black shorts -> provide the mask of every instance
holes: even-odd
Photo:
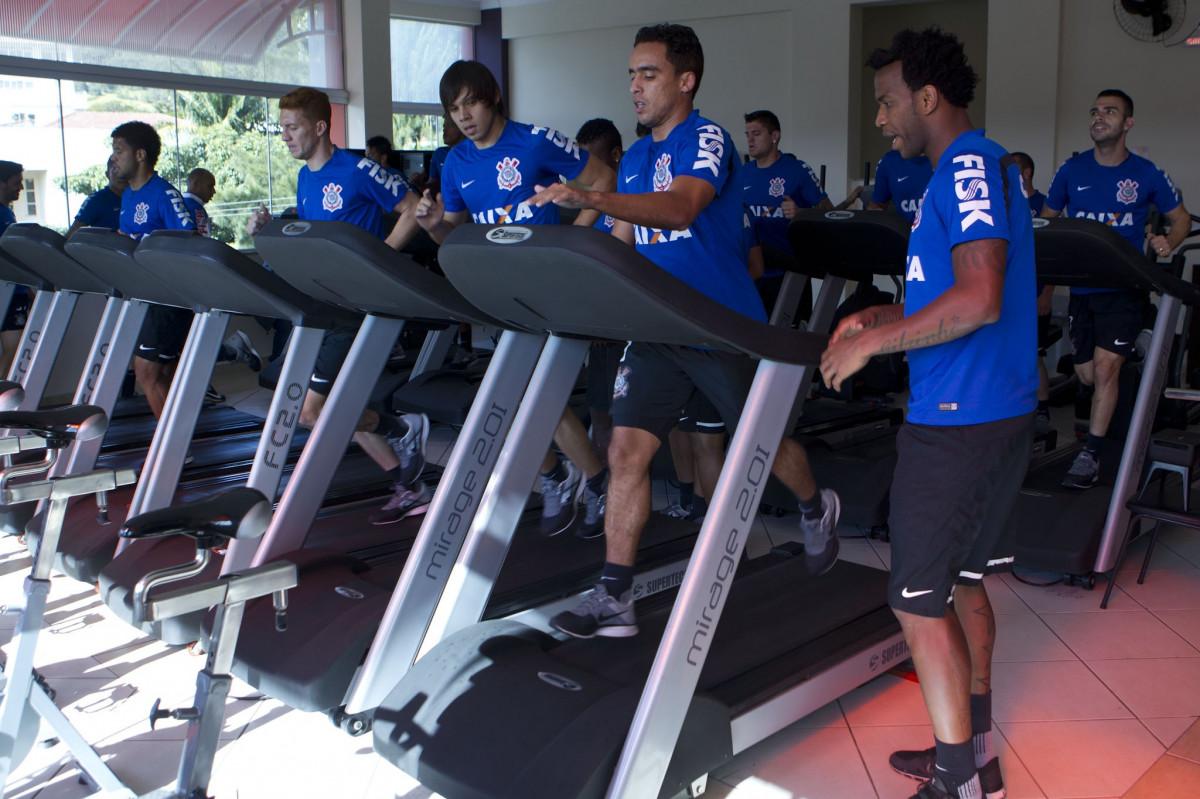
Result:
[[[588,408],[608,411],[611,405],[615,379],[625,345],[614,342],[595,342],[589,348],[586,378],[586,401]]]
[[[310,379],[309,389],[323,396],[328,396],[353,343],[358,331],[354,328],[344,328],[340,327],[326,330],[314,364],[314,371]]]
[[[632,343],[627,347],[615,380],[611,412],[615,426],[631,427],[649,431],[665,442],[670,431],[685,414],[690,399],[697,390],[702,391],[717,411],[731,435],[736,430],[758,363],[748,356],[715,350],[704,350],[671,345]]]
[[[28,290],[24,291],[16,290],[13,295],[0,330],[5,332],[22,330],[26,325],[31,302]]]
[[[1127,357],[1133,352],[1135,340],[1142,328],[1147,299],[1145,293],[1132,291],[1071,294],[1069,305],[1070,333],[1073,350],[1073,360],[1076,365],[1093,361],[1095,348],[1099,348]]]
[[[1039,354],[1043,356],[1050,345],[1049,337],[1050,333],[1051,317],[1050,313],[1045,315],[1037,317],[1037,338]]]
[[[891,570],[887,597],[892,608],[922,616],[939,618],[945,614],[956,583],[977,584],[985,574],[1011,570],[1015,546],[1015,502],[1027,469],[1032,446],[1033,425],[1031,413],[1008,419],[975,425],[951,426],[904,425],[897,437],[898,458],[890,498]]]
[[[190,310],[168,306],[149,305],[139,336],[135,353],[137,357],[156,363],[170,363],[178,359],[188,336],[194,316]]]
[[[686,405],[684,416],[680,418],[676,428],[685,433],[725,434],[725,426],[718,411],[702,392],[698,390],[693,392]]]

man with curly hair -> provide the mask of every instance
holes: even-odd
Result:
[[[907,260],[905,304],[869,308],[847,318],[836,329],[821,363],[821,373],[836,388],[874,355],[907,350],[911,373],[910,411],[897,443],[899,454],[891,496],[892,566],[887,594],[911,652],[936,739],[933,749],[893,753],[890,763],[901,774],[925,780],[914,799],[1002,799],[1006,791],[991,741],[990,672],[995,633],[994,615],[983,584],[984,574],[1011,567],[1014,543],[1012,513],[1031,450],[1036,387],[1036,304],[1032,222],[1017,163],[971,124],[967,111],[977,79],[956,36],[933,29],[897,33],[889,49],[874,51],[867,64],[876,71],[877,124],[904,158],[926,154],[935,169],[912,229]]]

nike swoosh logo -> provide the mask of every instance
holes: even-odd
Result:
[[[1130,342],[1126,341],[1122,341],[1118,339],[1114,339],[1113,343],[1117,346],[1124,346],[1128,344]]]
[[[330,380],[317,377],[314,375],[310,377],[311,382],[325,383],[329,383]]]
[[[460,188],[464,189],[471,185],[476,181],[474,180],[463,183],[461,185],[460,183]]]
[[[638,176],[638,174],[634,174],[634,175],[626,177],[625,179],[625,183],[627,184]]]
[[[907,598],[913,598],[932,593],[933,589],[929,589],[917,591],[911,591],[905,587],[901,593],[902,597]]]
[[[897,178],[897,182],[903,182],[903,181],[908,179],[909,176],[905,176],[903,177],[899,177]]]
[[[598,622],[602,624],[608,621],[619,618],[623,613],[615,613],[613,614],[601,614],[598,618]]]
[[[752,189],[752,186],[743,186],[744,190],[747,191]]]
[[[1082,191],[1090,189],[1092,187],[1089,185],[1087,186],[1078,186],[1076,187],[1076,191]]]
[[[147,351],[151,351],[155,349],[155,348],[151,346],[139,345],[139,350]]]

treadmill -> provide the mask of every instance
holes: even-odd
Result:
[[[1091,588],[1096,574],[1120,567],[1116,560],[1129,518],[1126,504],[1138,490],[1155,414],[1162,391],[1181,306],[1200,304],[1200,287],[1175,276],[1131,246],[1111,228],[1089,219],[1060,219],[1034,221],[1034,238],[1039,282],[1056,285],[1127,288],[1162,294],[1126,438],[1123,444],[1109,440],[1101,453],[1100,484],[1084,491],[1064,488],[1060,484],[1081,446],[1061,447],[1031,465],[1016,506],[1019,521],[1015,564],[1031,571],[1057,573]]]
[[[798,390],[819,360],[826,337],[753,322],[688,287],[614,238],[591,230],[466,226],[449,236],[439,255],[444,271],[469,299],[511,324],[543,325],[552,331],[539,371],[555,347],[570,347],[578,338],[628,338],[749,353],[761,362],[682,586],[639,603],[639,637],[562,642],[544,632],[508,620],[466,626],[432,646],[401,679],[374,714],[374,746],[382,756],[447,798],[602,796],[631,797],[672,796],[727,758],[907,657],[898,623],[886,603],[886,572],[843,562],[821,578],[808,578],[801,559],[772,554],[738,566],[771,462]],[[492,481],[532,479],[536,464],[518,457],[523,441],[513,435]],[[486,541],[490,560],[502,555],[505,541]],[[462,568],[463,579],[476,580],[477,570]],[[718,626],[723,610],[731,620]]]
[[[287,454],[325,328],[356,325],[360,317],[339,307],[313,300],[241,253],[213,240],[175,231],[157,233],[145,239],[135,252],[138,265],[163,277],[200,307],[213,308],[212,314],[238,313],[289,319],[295,326],[249,477],[250,486],[273,498],[290,471]],[[132,597],[136,582],[151,569],[187,559],[177,555],[178,541],[168,539],[123,549],[99,574],[101,595],[119,617],[131,622],[134,611]],[[390,489],[391,483],[364,454],[356,455],[347,466],[341,465],[354,424],[376,380],[365,372],[359,381],[358,408],[344,437],[319,464],[326,483],[316,495],[313,513],[327,496],[326,488],[336,479],[344,494],[347,482],[375,484],[364,499],[360,492],[354,507],[378,505],[379,487]],[[194,485],[176,492],[169,473],[151,477],[141,488],[147,492],[141,506],[148,510],[167,506],[176,498],[190,499],[213,492],[213,485]],[[202,613],[177,617],[153,632],[169,642],[178,643],[197,639]],[[243,544],[193,578],[202,579],[243,569],[255,551]],[[163,435],[175,436],[176,423],[173,416]],[[180,391],[202,390],[205,378]],[[291,520],[306,527],[312,522],[311,515],[306,521],[295,517]],[[382,343],[384,359],[392,344],[389,340]],[[337,411],[328,405],[320,418]],[[162,445],[167,452],[177,445],[165,441]],[[306,448],[316,440],[316,432],[307,441]],[[426,355],[437,347],[430,345],[423,350]],[[235,479],[240,483],[245,479],[244,473]]]

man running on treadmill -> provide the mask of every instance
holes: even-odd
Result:
[[[399,251],[418,230],[414,215],[418,199],[403,176],[365,157],[355,156],[335,146],[330,139],[331,106],[327,95],[313,88],[299,88],[279,99],[281,137],[293,157],[304,162],[297,179],[297,211],[302,220],[339,220],[360,226]],[[426,512],[432,494],[419,479],[425,465],[425,443],[428,436],[428,418],[423,414],[406,414],[398,418],[381,410],[365,409],[359,420],[353,440],[394,480],[393,495],[381,509],[368,518],[372,524],[383,525]],[[357,332],[355,328],[335,328],[325,332],[298,422],[310,428],[316,423]],[[262,205],[247,222],[247,232],[253,237],[272,217]],[[392,211],[400,216],[390,234],[384,235],[383,214]]]
[[[138,240],[157,229],[195,230],[194,220],[179,191],[156,173],[155,168],[161,149],[161,140],[156,130],[146,122],[130,121],[112,130],[112,156],[117,178],[127,182],[128,187],[121,195],[120,231]],[[156,419],[160,418],[171,384],[176,364],[190,329],[193,313],[187,309],[152,304],[148,309],[139,337],[133,360],[135,376]]]
[[[458,225],[471,221],[478,224],[558,224],[558,208],[538,208],[527,203],[538,184],[557,182],[560,176],[599,190],[609,190],[616,184],[613,170],[555,130],[508,120],[498,84],[487,66],[475,61],[457,61],[442,75],[439,91],[444,109],[466,138],[449,152],[442,170],[440,194],[426,190],[416,213],[420,224],[438,244]],[[589,538],[603,527],[607,470],[597,457],[579,418],[568,408],[563,411],[554,439],[568,459],[564,464],[550,451],[541,465],[543,509],[541,532],[551,537],[573,526],[582,486],[586,514],[578,534]],[[594,212],[580,214],[574,224],[593,225],[599,216]]]
[[[899,215],[911,224],[914,220],[926,187],[934,170],[928,158],[922,155],[912,159],[905,159],[896,150],[891,150],[882,157],[876,168],[876,178],[871,198],[866,206],[867,210],[887,210],[894,200]]]
[[[1070,217],[1095,219],[1113,227],[1140,252],[1149,244],[1156,258],[1166,258],[1190,233],[1191,220],[1166,173],[1148,160],[1128,151],[1125,138],[1134,124],[1133,101],[1125,92],[1115,89],[1101,91],[1090,109],[1090,133],[1095,148],[1067,159],[1054,175],[1041,216],[1052,219],[1065,211]],[[1143,291],[1072,287],[1069,308],[1070,329],[1076,373],[1083,384],[1094,386],[1087,437],[1084,446],[1063,480],[1063,487],[1086,489],[1096,484],[1099,476],[1099,454],[1118,400],[1120,367],[1133,351],[1135,339],[1142,328],[1147,299]],[[1147,243],[1145,229],[1147,214],[1152,203],[1167,217],[1171,225],[1169,235],[1152,235]]]
[[[532,200],[540,207],[550,203],[597,210],[616,218],[613,234],[667,271],[730,308],[762,322],[767,318],[747,268],[743,228],[743,193],[736,174],[739,160],[731,134],[693,109],[703,70],[703,49],[691,27],[663,24],[640,29],[636,36],[629,69],[635,114],[652,132],[632,145],[621,161],[617,192],[582,192],[565,184],[549,186]],[[611,476],[605,529],[606,559],[598,585],[576,609],[557,614],[550,624],[573,637],[628,637],[638,633],[632,588],[638,544],[650,511],[650,462],[692,396],[698,389],[716,406],[731,433],[737,426],[757,365],[749,356],[683,347],[634,343],[627,348],[615,384],[612,411],[615,427],[609,453]],[[807,567],[817,574],[828,570],[836,562],[839,499],[831,489],[818,490],[802,445],[784,436],[772,470],[799,497]]]
[[[937,743],[932,750],[894,752],[889,763],[901,774],[924,780],[914,799],[1004,797],[1003,781],[991,740],[991,660],[996,624],[982,579],[986,573],[1011,568],[1014,543],[1013,510],[1031,452],[1036,388],[1036,303],[1032,222],[1016,162],[972,125],[966,110],[978,80],[956,36],[934,29],[898,32],[889,49],[872,52],[867,64],[876,71],[877,124],[904,158],[927,154],[935,169],[914,221],[908,249],[905,304],[872,307],[844,319],[835,330],[820,367],[825,380],[836,389],[877,353],[908,352],[911,389],[908,416],[900,433],[889,520],[893,550],[888,595],[912,655]]]
[[[118,231],[120,226],[121,198],[129,183],[117,175],[116,167],[110,156],[106,166],[107,185],[88,196],[81,205],[71,226],[65,235],[67,239],[75,232],[84,227],[103,227]]]

